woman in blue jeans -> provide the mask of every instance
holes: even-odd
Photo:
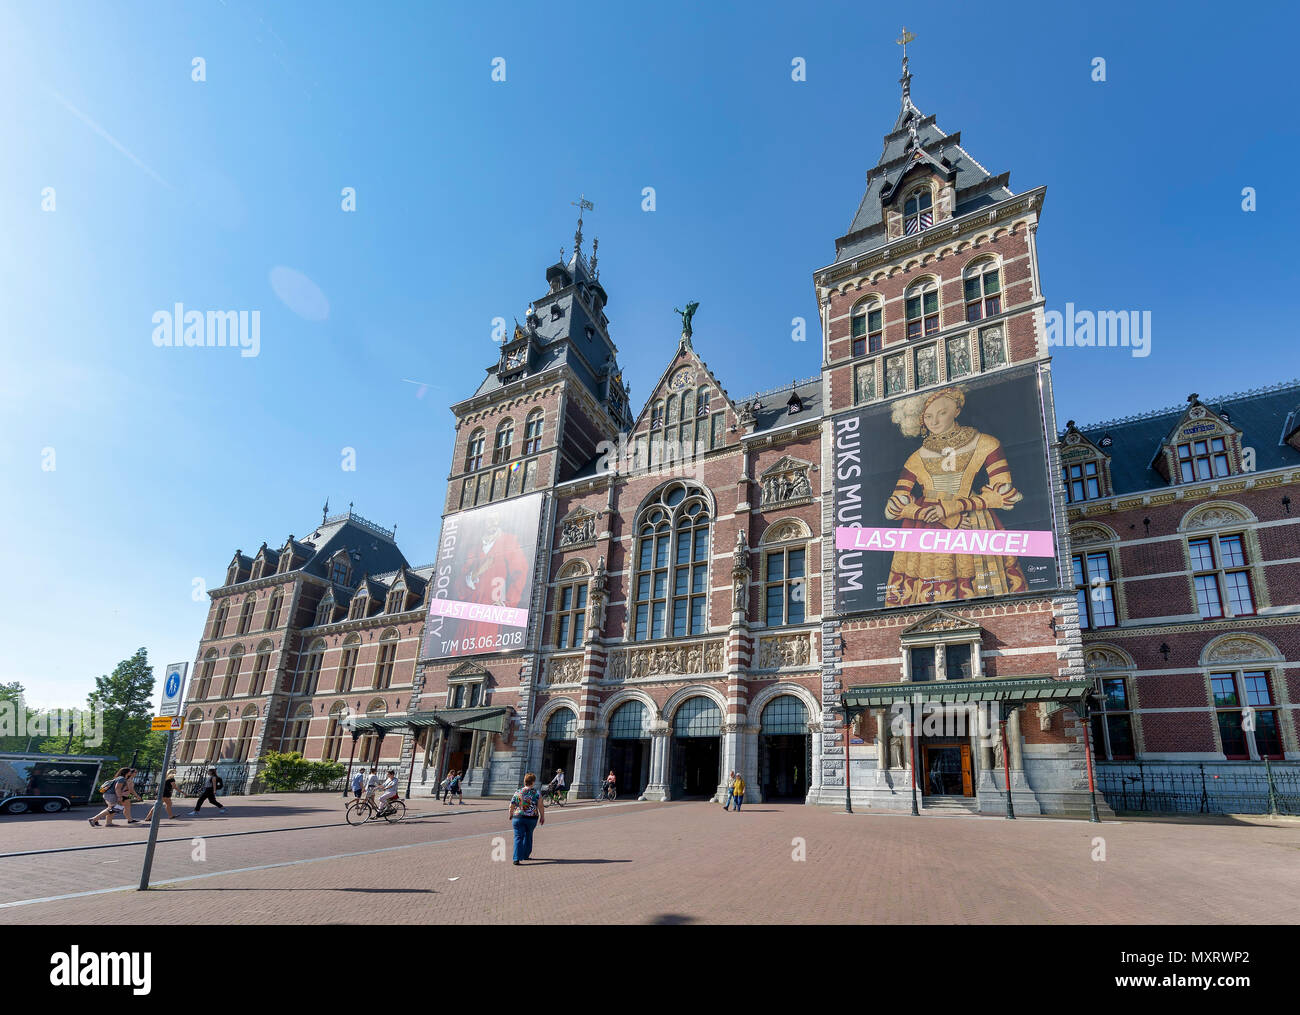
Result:
[[[540,793],[535,787],[536,776],[530,772],[525,775],[523,787],[512,796],[509,807],[509,815],[514,833],[514,845],[513,864],[517,865],[531,857],[534,831],[539,824],[544,824],[544,807]]]

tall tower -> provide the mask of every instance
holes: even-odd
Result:
[[[605,310],[609,298],[599,280],[595,242],[589,258],[583,251],[583,212],[593,205],[581,199],[573,252],[545,269],[547,290],[526,306],[521,324],[517,318],[475,393],[450,407],[456,418],[456,438],[421,660],[419,711],[440,714],[423,745],[429,777],[452,768],[470,772],[465,785],[473,796],[517,787],[527,747],[514,733],[526,728],[538,641],[541,635],[554,508],[553,487],[595,466],[601,441],[614,441],[631,425],[628,400]]]
[[[844,799],[844,764],[849,762],[853,798],[865,806],[909,809],[915,784],[917,805],[1035,813],[1087,808],[1082,725],[1064,702],[1083,708],[1082,657],[1058,484],[1051,377],[1034,240],[1045,189],[1014,193],[1007,172],[994,176],[913,102],[905,34],[900,109],[847,232],[835,241],[835,262],[814,273],[824,337],[823,380],[828,416],[823,445],[824,505],[825,600],[836,605],[823,640],[833,647],[824,660],[826,724],[855,721],[847,740],[833,734],[826,747],[827,791]],[[984,731],[958,721],[968,705],[983,711]]]

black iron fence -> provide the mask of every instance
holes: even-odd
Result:
[[[1181,814],[1249,814],[1300,815],[1300,768],[1266,762],[1236,765],[1190,762],[1099,762],[1096,766],[1097,789],[1115,813],[1134,812]]]
[[[233,764],[221,763],[214,765],[195,765],[178,767],[176,793],[180,796],[198,796],[209,773],[209,768],[216,767],[219,775],[224,784],[217,796],[244,795],[251,767],[248,763]]]

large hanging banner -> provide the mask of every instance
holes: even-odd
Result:
[[[423,659],[445,659],[521,649],[525,643],[544,492],[448,515],[443,523],[422,655]]]
[[[969,380],[839,416],[834,420],[835,600],[839,613],[931,604],[1057,589],[1056,547],[1041,394],[1036,364]]]

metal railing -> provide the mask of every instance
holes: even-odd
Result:
[[[200,765],[177,766],[177,780],[176,793],[181,796],[198,796],[210,768],[216,767],[224,785],[217,795],[222,796],[243,795],[251,767],[247,762],[233,765],[226,763],[213,763]]]
[[[1235,765],[1211,763],[1210,770],[1201,762],[1098,762],[1096,766],[1097,788],[1115,813],[1222,814],[1236,813],[1248,814],[1300,815],[1300,768],[1289,765],[1274,765],[1266,761]]]

